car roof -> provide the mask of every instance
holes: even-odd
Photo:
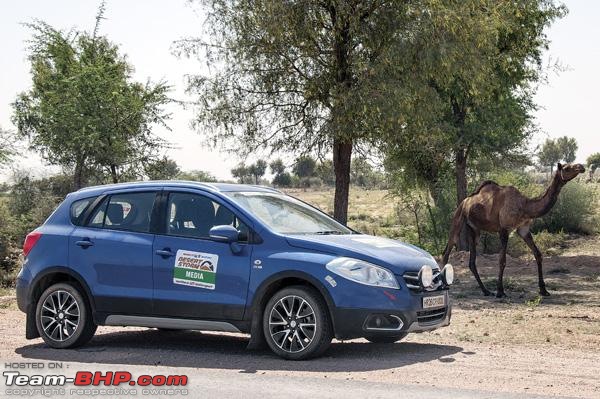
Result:
[[[83,188],[72,194],[79,198],[89,195],[97,195],[104,192],[123,189],[142,189],[146,188],[150,189],[169,188],[198,188],[205,191],[216,192],[258,192],[281,193],[280,191],[270,187],[257,185],[238,184],[230,183],[213,183],[190,181],[168,180],[164,181],[147,181],[120,183],[94,186]]]

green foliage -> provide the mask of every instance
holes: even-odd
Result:
[[[573,162],[575,159],[576,153],[578,146],[575,139],[565,136],[554,139],[547,139],[542,146],[538,154],[539,163],[542,166],[550,167],[551,172],[554,166],[559,162],[562,161],[569,163]]]
[[[253,176],[255,184],[259,184],[260,179],[263,177],[266,172],[267,168],[267,162],[261,159],[248,167],[248,171],[251,176]]]
[[[293,173],[300,178],[305,178],[312,177],[316,174],[317,163],[315,159],[308,155],[304,155],[297,158],[293,167]]]
[[[272,182],[273,185],[277,187],[290,187],[292,184],[292,178],[290,174],[286,171],[286,167],[281,159],[276,159],[269,164],[271,172],[274,176]]]
[[[578,148],[578,145],[576,139],[565,136],[556,139],[556,143],[561,155],[561,160],[567,163],[571,163],[575,161],[576,157],[576,153]]]
[[[594,153],[589,156],[586,162],[589,168],[589,180],[590,182],[593,178],[595,172],[600,166],[600,153]]]
[[[41,179],[33,179],[27,173],[20,172],[13,177],[14,183],[10,185],[10,191],[8,196],[0,198],[0,286],[12,285],[20,264],[21,246],[26,235],[44,222],[62,200],[72,189],[71,176],[57,175]]]
[[[333,164],[333,161],[329,159],[322,159],[317,165],[315,172],[317,177],[319,177],[323,183],[328,186],[333,186],[335,183],[335,176]]]
[[[421,101],[413,101],[414,111],[404,114],[401,128],[396,130],[393,137],[385,142],[386,168],[396,173],[395,180],[403,180],[402,185],[428,189],[437,204],[442,176],[453,169],[457,185],[457,199],[461,200],[467,193],[467,168],[477,164],[478,159],[510,160],[523,159],[526,144],[532,132],[532,112],[536,109],[533,100],[535,83],[542,78],[542,52],[548,46],[544,28],[566,11],[552,1],[499,2],[463,1],[437,3],[439,8],[432,6],[431,18],[424,20],[422,35],[416,37],[415,57],[419,60],[419,76],[413,77],[415,84],[423,84],[430,90],[421,92]]]
[[[164,124],[168,115],[163,112],[163,106],[170,101],[167,95],[169,88],[165,83],[143,84],[132,81],[133,68],[119,52],[118,47],[105,37],[97,36],[98,24],[92,34],[85,32],[62,32],[42,22],[27,25],[34,32],[29,44],[29,60],[31,64],[32,87],[29,91],[19,94],[13,105],[14,112],[13,119],[20,136],[29,139],[30,148],[38,152],[49,163],[73,170],[75,188],[81,187],[88,176],[98,170],[109,176],[113,182],[118,182],[123,175],[132,176],[146,162],[154,157],[158,149],[165,143],[151,133],[151,125]],[[102,7],[97,21],[102,18]]]
[[[200,170],[194,170],[190,171],[180,172],[177,177],[177,179],[182,180],[194,181],[201,182],[206,182],[208,183],[213,182],[217,182],[216,177],[209,172]]]
[[[592,154],[588,157],[586,162],[589,167],[594,171],[599,167],[600,167],[600,153],[595,153],[593,154]]]
[[[368,189],[381,188],[385,187],[385,177],[383,173],[377,170],[364,158],[354,158],[351,163],[350,180],[351,184]]]
[[[10,132],[5,130],[0,127],[0,168],[9,163],[11,160],[17,149],[16,142],[14,135]]]
[[[551,139],[547,139],[542,146],[538,154],[538,158],[541,166],[550,167],[551,171],[554,166],[560,161],[561,157],[560,150],[555,141]]]
[[[243,162],[238,164],[237,166],[231,169],[231,173],[233,177],[237,179],[239,183],[244,184],[259,184],[260,178],[265,174],[267,167],[266,161],[262,160],[258,160],[256,163],[246,166]]]
[[[598,207],[598,195],[596,191],[588,185],[583,184],[576,181],[570,182],[562,189],[557,202],[549,213],[535,222],[534,227],[535,231],[547,230],[551,232],[557,232],[562,231],[572,233],[594,234],[598,232],[599,226],[597,211]]]
[[[148,162],[144,165],[144,171],[149,180],[169,180],[176,179],[180,175],[181,171],[179,167],[175,161],[171,159],[166,156],[162,156],[164,157],[158,159],[152,160]]]

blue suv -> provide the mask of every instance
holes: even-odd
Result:
[[[43,225],[28,235],[24,244],[25,261],[16,283],[19,308],[26,313],[26,338],[40,337],[53,348],[69,348],[84,344],[92,338],[98,325],[204,330],[250,333],[250,348],[267,345],[277,354],[288,359],[304,359],[321,355],[334,337],[344,339],[363,337],[372,342],[392,343],[412,332],[432,330],[449,324],[451,313],[448,291],[453,279],[453,267],[447,264],[441,271],[432,256],[419,248],[393,240],[359,234],[305,203],[271,188],[244,185],[168,181],[119,184],[87,188],[70,194]]]

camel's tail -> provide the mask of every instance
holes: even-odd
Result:
[[[464,223],[465,217],[463,207],[464,209],[464,199],[458,206],[453,215],[451,228],[450,230],[449,239],[444,251],[442,265],[444,265],[448,263],[449,256],[454,246],[458,243],[460,234]]]

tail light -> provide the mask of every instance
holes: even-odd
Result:
[[[42,236],[42,233],[35,231],[33,231],[26,236],[23,247],[23,253],[24,257],[27,257],[33,248]]]

